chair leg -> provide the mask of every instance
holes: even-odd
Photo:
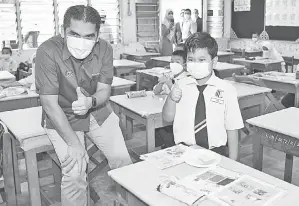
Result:
[[[21,190],[19,174],[18,160],[16,148],[16,140],[14,139],[12,139],[12,152],[13,158],[14,174],[15,184],[16,194],[21,194]]]
[[[11,136],[8,134],[4,134],[3,137],[3,145],[5,145],[3,148],[3,168],[4,186],[6,195],[6,199],[7,205],[12,206],[16,206],[17,204],[16,193],[14,175],[13,166],[12,147],[12,143]]]
[[[35,150],[28,150],[30,151],[25,151],[25,157],[27,173],[28,182],[29,196],[31,205],[37,206],[41,206],[41,202],[40,187],[38,173],[37,160]]]

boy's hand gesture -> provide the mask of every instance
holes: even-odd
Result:
[[[172,100],[177,103],[181,100],[182,94],[182,90],[180,89],[178,84],[176,83],[175,83],[171,91],[170,96],[171,100]]]
[[[158,82],[161,83],[165,83],[170,80],[169,79],[168,77],[163,75],[164,76],[159,77]]]

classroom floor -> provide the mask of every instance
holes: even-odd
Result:
[[[125,206],[127,205],[123,200],[116,195],[114,184],[108,176],[106,172],[110,170],[107,166],[91,183],[101,198],[101,200],[94,205],[99,206],[114,206],[115,201],[121,203]],[[265,147],[264,152],[263,171],[266,173],[276,177],[283,180],[284,165],[284,161],[285,155],[282,153]],[[138,148],[145,145],[145,127],[138,125],[134,125],[134,131],[133,138],[126,142],[128,148]],[[21,206],[25,206],[29,205],[28,200],[28,192],[26,179],[25,175],[26,171],[24,159],[19,161],[21,178],[23,179],[22,188],[22,194],[19,198],[18,205]],[[241,163],[252,167],[252,153],[251,140],[247,138],[243,143],[244,145],[240,148]],[[299,158],[294,157],[294,161],[293,174],[292,184],[299,186]],[[44,178],[41,182],[42,185],[46,185],[54,181],[50,178]],[[48,168],[51,166],[49,161],[43,161],[40,166],[43,168]],[[98,151],[94,157],[98,160],[102,160],[102,154]],[[1,204],[1,196],[0,198],[0,206],[4,205],[6,204]],[[3,187],[3,181],[0,185]]]

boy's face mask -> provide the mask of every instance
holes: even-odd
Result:
[[[2,59],[6,60],[6,61],[10,59],[11,55],[9,54],[2,54],[1,57]]]
[[[96,42],[96,41],[87,39],[70,36],[67,36],[67,46],[72,56],[73,56],[77,59],[81,60],[86,58],[91,52]]]
[[[178,63],[170,63],[170,69],[173,75],[176,75],[182,72],[184,69],[182,65]]]
[[[209,76],[212,72],[212,67],[211,63],[203,62],[202,63],[196,62],[191,62],[187,63],[187,70],[192,77],[198,80],[203,79]]]

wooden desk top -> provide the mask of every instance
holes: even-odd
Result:
[[[122,95],[112,96],[110,98],[111,101],[120,105],[125,108],[134,112],[142,116],[147,115],[161,114],[164,103],[163,99],[159,99],[159,96],[154,96],[154,95],[152,91],[148,91],[146,97],[134,98],[129,99],[126,95]],[[230,81],[229,82],[236,88],[237,92],[238,98],[260,94],[271,92],[271,89],[241,83]],[[227,81],[229,80],[225,80],[223,81]]]
[[[257,78],[274,82],[277,82],[290,84],[299,85],[299,79],[296,79],[296,74],[294,73],[285,73],[274,71],[268,71],[270,72],[257,73],[249,76],[251,76]]]
[[[299,139],[299,130],[298,126],[299,118],[299,108],[296,108],[292,107],[275,112],[267,114],[247,120],[248,123],[254,126],[255,126],[267,129],[272,131],[290,136]]]
[[[0,99],[0,102],[14,100],[16,100],[30,98],[36,98],[34,97],[38,98],[40,96],[35,92],[37,91],[33,91],[27,88],[26,87],[27,93],[22,94],[13,96],[11,96],[3,98]]]
[[[114,75],[113,80],[111,87],[113,88],[114,87],[127,86],[131,86],[135,84],[136,84],[136,82],[121,78],[115,76]]]
[[[132,98],[130,99],[125,95],[110,96],[110,101],[120,105],[125,108],[134,112],[142,116],[146,116],[150,115],[161,114],[162,112],[163,104],[164,106],[163,96],[157,95],[159,96],[155,96],[152,91],[148,91],[146,97]]]
[[[223,56],[234,55],[234,53],[233,52],[225,51],[218,51],[217,54],[217,56]]]
[[[158,53],[144,52],[126,52],[122,54],[127,55],[128,55],[140,57],[154,56],[158,56],[162,54]]]
[[[145,67],[144,63],[133,61],[125,59],[120,59],[122,60],[113,60],[113,66],[117,68],[118,67],[128,67],[143,68]]]
[[[161,183],[163,176],[168,175],[180,178],[202,171],[205,168],[195,168],[184,163],[164,170],[159,169],[153,162],[145,161],[137,163],[108,172],[109,176],[122,186],[148,205],[155,206],[165,205],[178,206],[183,206],[186,205],[157,191],[157,186]],[[292,205],[296,201],[298,201],[299,187],[296,186],[254,169],[245,165],[224,157],[223,156],[220,165],[221,166],[227,169],[249,175],[280,187],[286,190],[287,192],[282,198],[276,201],[270,206]],[[206,200],[199,205],[208,206],[219,206],[208,200]]]
[[[247,60],[244,58],[236,58],[232,61],[237,62],[242,62],[256,64],[264,64],[262,65],[274,64],[281,63],[281,61],[277,60],[263,59],[251,60]]]
[[[22,109],[10,111],[2,112],[0,114],[0,119],[14,135],[19,141],[29,138],[37,136],[45,135],[46,134],[44,129],[43,129],[41,125],[42,111],[42,107],[32,107],[30,108]]]
[[[153,57],[150,59],[157,61],[169,62],[170,64],[171,60],[171,56],[161,56],[157,57]]]
[[[221,62],[217,62],[216,67],[215,69],[220,71],[223,70],[238,69],[244,69],[245,67],[244,65],[230,64],[231,63]]]

